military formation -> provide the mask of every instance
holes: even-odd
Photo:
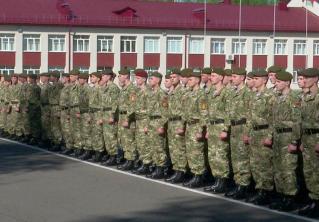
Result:
[[[0,132],[3,137],[34,145],[85,160],[98,162],[106,166],[116,166],[121,170],[127,171],[153,179],[162,179],[170,183],[183,183],[184,187],[195,188],[203,187],[204,191],[219,194],[223,194],[227,197],[240,200],[282,211],[296,211],[301,215],[312,217],[319,217],[319,97],[318,86],[319,70],[312,68],[305,69],[298,72],[298,84],[301,90],[291,90],[292,74],[277,66],[272,66],[265,70],[259,69],[248,73],[243,69],[204,68],[200,70],[186,69],[175,69],[165,76],[158,72],[147,73],[144,69],[135,69],[133,82],[129,70],[123,69],[118,72],[118,84],[113,83],[116,75],[111,69],[85,74],[73,69],[69,74],[43,73],[38,76],[21,74],[1,75],[0,92]]]

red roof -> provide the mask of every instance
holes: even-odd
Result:
[[[203,29],[203,18],[195,15],[194,12],[203,8],[203,4],[197,3],[175,3],[153,2],[147,2],[132,0],[69,0],[68,2],[76,18],[70,21],[64,18],[57,8],[55,0],[1,0],[0,15],[0,24],[25,25],[49,25],[64,26],[70,23],[74,26],[129,28],[176,29]],[[219,4],[220,5],[208,4],[207,9],[207,30],[238,30],[239,6],[235,5]],[[242,6],[242,30],[249,31],[267,31],[271,32],[273,29],[273,6]],[[305,32],[305,9],[301,8],[288,8],[288,10],[281,10],[276,8],[276,30],[284,32]],[[311,13],[308,13],[308,32],[319,32],[319,17]],[[126,9],[130,10],[127,14]]]

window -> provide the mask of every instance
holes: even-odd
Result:
[[[214,54],[224,54],[225,52],[225,39],[212,39],[211,44],[211,53]]]
[[[286,50],[287,40],[277,39],[274,42],[274,54],[277,55],[286,55]]]
[[[65,36],[63,35],[49,35],[49,51],[52,52],[64,52],[65,50]]]
[[[64,67],[56,66],[54,67],[49,67],[48,70],[50,72],[55,72],[56,71],[60,73],[64,73]]]
[[[256,55],[265,55],[266,53],[266,41],[268,40],[264,39],[254,39],[253,42],[253,54]]]
[[[74,36],[73,43],[74,52],[89,52],[89,36],[86,36],[80,35],[78,36]]]
[[[168,37],[167,40],[167,53],[182,53],[182,38],[180,37]]]
[[[97,39],[98,43],[97,41],[98,52],[112,52],[113,50],[113,37],[111,36],[98,36]]]
[[[14,51],[14,34],[0,34],[0,51]]]
[[[136,52],[136,37],[132,36],[129,36],[125,37],[121,37],[121,52],[127,53],[131,53]]]
[[[159,51],[159,38],[157,37],[145,37],[144,40],[144,52],[147,53],[159,53],[160,49]]]
[[[246,39],[233,39],[232,42],[232,54],[245,54],[246,50]]]
[[[24,67],[23,72],[26,74],[39,74],[40,72],[40,68],[38,67]]]
[[[305,55],[306,53],[306,40],[294,40],[294,55]]]
[[[190,38],[189,47],[189,53],[194,54],[200,54],[204,53],[204,42],[203,38]]]
[[[24,51],[35,52],[41,51],[40,50],[40,35],[35,35],[31,34],[33,35],[24,35],[23,38],[23,47]]]
[[[0,66],[0,73],[3,74],[13,74],[14,72],[14,67],[2,66]]]
[[[75,67],[73,68],[78,69],[80,73],[89,73],[89,67],[85,67],[81,66],[79,67]]]
[[[313,47],[313,54],[315,55],[319,55],[319,40],[314,40]]]
[[[113,69],[113,67],[104,66],[100,66],[98,67],[97,68],[97,72],[102,72],[104,70],[109,69]]]
[[[149,74],[155,71],[158,71],[158,67],[145,67],[144,70]]]

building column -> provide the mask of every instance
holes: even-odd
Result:
[[[306,67],[304,68],[312,68],[313,66],[313,42],[314,40],[309,38],[307,41],[306,50]]]
[[[91,33],[90,36],[90,62],[89,73],[96,72],[97,70],[97,34],[93,33]]]
[[[225,69],[231,69],[231,65],[232,65],[231,63],[227,63],[227,61],[226,61],[229,55],[232,55],[232,41],[231,37],[226,37],[225,40],[224,44],[225,56]]]
[[[121,43],[120,34],[114,34],[113,41],[113,48],[114,52],[113,50],[114,56],[114,65],[113,70],[116,74],[117,73],[120,71],[121,67],[120,48]]]
[[[65,43],[66,56],[65,61],[65,71],[66,73],[72,70],[73,68],[73,35],[68,31],[66,32]],[[70,59],[70,68],[69,65],[69,57]]]
[[[190,35],[186,34],[182,37],[182,47],[183,45],[182,50],[182,67],[180,68],[184,69],[182,68],[187,68],[188,66],[188,54],[189,48],[188,50],[189,44],[189,36]]]
[[[293,40],[292,38],[288,38],[287,43],[287,71],[292,73],[294,70],[293,59],[294,53],[293,49],[294,47]]]
[[[144,38],[142,34],[138,34],[136,38],[136,45],[137,61],[137,68],[144,68]]]
[[[210,38],[211,40],[210,36],[205,36],[204,41],[204,67],[210,67],[210,63],[211,51],[211,43]]]
[[[274,38],[270,38],[270,40],[269,38],[266,44],[267,54],[267,68],[273,65],[274,65],[274,43],[275,39]]]
[[[21,32],[16,32],[15,35],[15,68],[15,73],[22,73],[23,71],[23,33]]]
[[[251,71],[253,67],[253,39],[251,38],[247,38],[246,43],[246,69],[247,71]]]
[[[162,34],[164,35],[161,35],[159,42],[160,40],[160,61],[159,72],[160,72],[164,75],[166,74],[167,66],[167,38],[166,34]]]
[[[47,72],[48,72],[48,40],[48,34],[44,32],[40,34],[40,42],[41,58],[40,73]]]

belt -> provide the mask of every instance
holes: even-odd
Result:
[[[215,125],[224,123],[225,122],[224,119],[218,119],[214,120],[211,120],[210,123],[211,125]]]
[[[186,122],[188,123],[186,124],[190,124],[190,125],[199,123],[200,121],[198,119],[194,119]]]
[[[292,128],[276,128],[276,132],[279,133],[283,133],[292,132]]]
[[[107,108],[103,108],[102,111],[112,111],[112,108],[110,107],[105,107]]]
[[[127,114],[127,111],[120,111],[119,114],[123,115]]]
[[[176,121],[181,120],[183,119],[179,116],[175,117],[169,118],[169,121]]]
[[[243,118],[239,120],[231,120],[231,125],[233,126],[246,124],[246,118]]]
[[[161,119],[163,117],[159,116],[150,116],[150,120]]]
[[[306,128],[308,129],[304,129],[303,132],[307,135],[318,134],[319,133],[319,129],[315,128]]]
[[[255,125],[253,126],[253,130],[258,131],[259,130],[268,129],[269,127],[269,125],[267,124],[263,124],[265,125]]]

